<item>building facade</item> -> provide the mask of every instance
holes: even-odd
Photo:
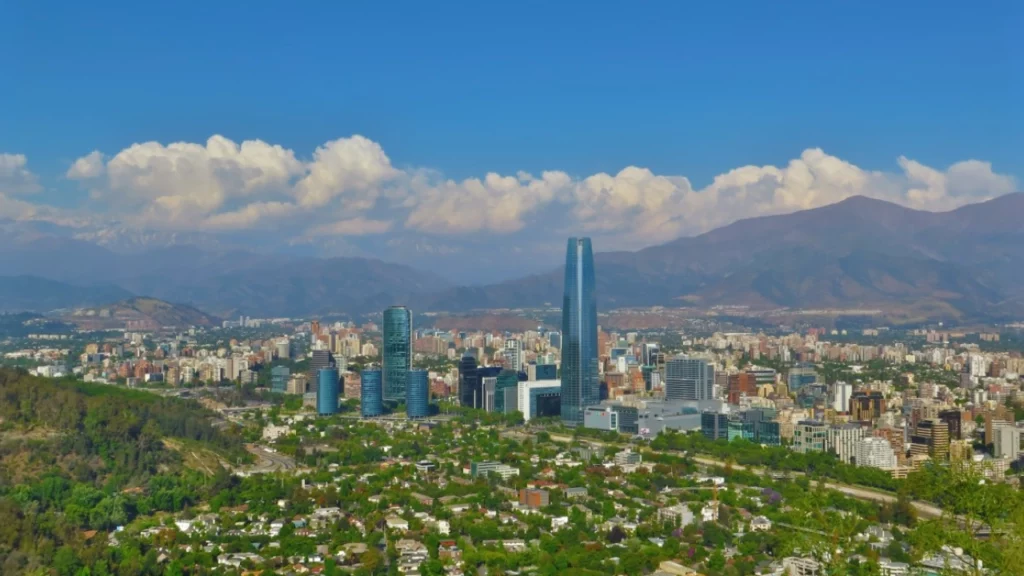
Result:
[[[494,394],[494,412],[504,413],[514,411],[516,408],[509,409],[506,400],[508,397],[507,391],[512,390],[516,392],[519,380],[519,372],[509,369],[503,369],[496,378]],[[518,406],[517,401],[514,405]]]
[[[560,413],[564,423],[575,426],[583,424],[584,408],[599,403],[600,397],[597,334],[597,311],[595,289],[595,275],[591,242],[589,238],[569,238],[567,246],[562,311],[562,364]]]
[[[427,370],[416,369],[408,371],[408,377],[406,391],[406,409],[408,418],[424,418],[430,416],[429,387],[429,379]]]
[[[317,382],[319,371],[324,368],[334,366],[334,358],[330,351],[323,349],[311,350],[309,364],[309,381],[315,383]]]
[[[832,425],[828,430],[826,438],[826,449],[836,454],[841,461],[848,464],[853,462],[856,457],[858,443],[866,435],[866,429],[861,427],[859,424],[849,423],[851,424]]]
[[[286,366],[276,366],[271,369],[271,391],[278,393],[287,393],[288,383],[290,377],[290,369]]]
[[[891,470],[897,466],[897,457],[889,441],[881,437],[874,436],[862,438],[858,441],[855,462],[857,466],[871,467]]]
[[[1008,458],[1011,460],[1016,460],[1020,452],[1020,431],[1014,424],[1001,424],[993,428],[993,453],[996,458]]]
[[[665,370],[665,399],[669,401],[687,400],[692,401],[713,399],[714,381],[714,367],[703,359],[680,357],[676,357],[667,362]]]
[[[340,389],[340,380],[338,370],[333,367],[327,367],[319,370],[317,381],[316,399],[317,413],[323,415],[329,415],[338,413]]]
[[[362,371],[360,376],[361,392],[361,415],[364,417],[376,417],[384,414],[383,402],[382,371],[378,369],[368,369]]]
[[[713,440],[724,439],[728,440],[728,415],[723,413],[713,412],[703,412],[701,415],[701,430],[703,435],[707,438]]]
[[[522,342],[515,339],[509,339],[505,341],[505,347],[504,354],[506,361],[506,367],[513,371],[518,372],[522,370],[523,362],[522,363],[523,357]]]
[[[558,377],[556,364],[537,364],[531,363],[527,365],[527,379],[532,381],[541,380],[551,380],[559,378]]]
[[[794,436],[793,449],[798,452],[803,453],[824,451],[825,447],[827,432],[827,426],[824,422],[805,420],[797,423],[794,429]]]
[[[525,421],[538,417],[548,417],[563,414],[562,407],[562,383],[556,380],[534,382],[526,381],[517,383],[518,393],[518,402],[519,410],[523,415]]]
[[[476,358],[471,353],[467,352],[462,357],[459,363],[459,394],[460,406],[478,408],[481,401],[477,400],[480,396],[480,383]]]
[[[408,374],[412,367],[412,346],[411,342],[412,330],[412,313],[406,306],[392,306],[385,310],[383,316],[382,348],[383,366],[383,401],[399,401],[405,399]]]

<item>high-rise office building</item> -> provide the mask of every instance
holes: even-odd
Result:
[[[408,372],[408,377],[406,391],[406,409],[408,418],[424,418],[430,416],[430,408],[429,395],[430,396],[428,371],[420,369],[413,369]]]
[[[324,368],[334,366],[334,359],[332,354],[327,350],[311,350],[309,365],[309,382],[316,383],[319,376],[319,371]]]
[[[548,336],[549,340],[549,344],[552,348],[560,350],[561,348],[562,338],[560,332],[551,332]]]
[[[850,419],[853,421],[872,422],[886,412],[886,403],[884,395],[880,392],[867,390],[854,392],[850,399]]]
[[[641,360],[641,364],[650,366],[656,364],[660,350],[660,347],[658,343],[644,343],[642,349]]]
[[[383,400],[388,401],[400,401],[405,399],[408,375],[412,367],[412,347],[411,343],[412,329],[412,315],[410,310],[403,306],[392,306],[384,311],[383,318],[382,352],[383,362]]]
[[[797,393],[806,386],[812,385],[817,382],[817,374],[813,365],[802,364],[798,364],[789,370],[787,381],[789,391],[793,393]]]
[[[831,401],[832,409],[839,413],[849,412],[850,407],[850,402],[853,392],[853,385],[843,381],[839,381],[832,384],[831,391]]]
[[[589,238],[569,238],[567,247],[562,312],[562,349],[561,402],[560,409],[563,422],[570,425],[582,425],[585,407],[596,404],[600,401],[596,296],[595,291],[595,275],[591,242]]]
[[[339,374],[336,368],[332,367],[327,367],[319,370],[317,381],[316,400],[317,412],[322,415],[328,415],[337,413],[339,404],[340,386]]]
[[[506,400],[508,396],[507,390],[517,390],[519,379],[519,372],[509,369],[505,369],[500,372],[495,381],[494,402],[494,411],[501,413],[509,412],[506,405]]]
[[[467,351],[463,356],[459,363],[459,395],[460,405],[464,407],[477,407],[479,401],[476,399],[480,397],[480,383],[476,357]]]
[[[926,453],[933,461],[942,462],[948,460],[949,448],[949,436],[948,425],[944,421],[936,419],[929,419],[919,422],[911,438],[912,445],[911,450],[912,454],[917,453]]]
[[[958,440],[962,439],[962,412],[958,409],[942,410],[938,413],[939,419],[946,423],[949,433],[950,440]]]
[[[383,403],[382,371],[378,369],[367,369],[362,371],[360,376],[361,394],[361,415],[364,417],[375,417],[384,414]]]
[[[744,373],[733,374],[728,376],[728,402],[731,404],[738,404],[741,398],[745,396],[750,397],[757,396],[757,384],[755,376],[751,374],[743,372]]]
[[[1020,430],[1013,424],[999,424],[993,428],[993,455],[998,458],[1010,458],[1012,461],[1017,459],[1021,451],[1020,442]]]
[[[671,401],[688,400],[692,401],[713,399],[714,373],[714,367],[705,360],[680,356],[667,361],[666,368],[665,399]]]
[[[827,431],[825,449],[836,454],[840,461],[848,464],[853,462],[856,457],[858,444],[866,435],[867,430],[856,423],[850,423],[830,426]]]
[[[291,344],[290,340],[286,338],[282,338],[275,343],[276,354],[279,359],[289,359],[291,356]]]

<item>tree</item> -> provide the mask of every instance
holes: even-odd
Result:
[[[726,560],[721,550],[716,549],[709,557],[706,563],[708,568],[717,571],[722,570],[725,566]]]
[[[64,545],[59,548],[56,552],[53,559],[53,567],[59,576],[74,576],[79,569],[81,567],[74,551],[70,546]]]

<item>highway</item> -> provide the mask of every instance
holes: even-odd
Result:
[[[255,474],[268,473],[292,470],[296,467],[294,460],[289,456],[267,450],[265,447],[254,444],[247,444],[245,447],[248,452],[252,454],[258,459],[257,463],[250,467],[237,469],[238,471],[248,474]]]

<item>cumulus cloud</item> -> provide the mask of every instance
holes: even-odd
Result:
[[[940,170],[900,156],[890,171],[867,170],[814,147],[783,165],[744,165],[715,176],[709,184],[698,188],[684,175],[658,174],[644,167],[628,166],[616,172],[573,177],[559,170],[511,175],[488,173],[482,177],[453,180],[430,168],[396,169],[380,144],[358,135],[326,142],[307,157],[281,146],[255,140],[238,143],[217,134],[204,143],[137,143],[108,158],[96,151],[75,161],[67,173],[68,178],[89,179],[100,211],[115,212],[121,221],[143,227],[161,227],[179,230],[234,231],[266,226],[292,231],[291,238],[339,238],[399,231],[456,236],[485,231],[496,234],[524,233],[539,238],[584,233],[613,240],[619,248],[633,248],[706,231],[738,219],[803,210],[836,202],[853,195],[866,195],[921,209],[946,210],[1016,190],[1013,177],[997,173],[988,162],[967,159]],[[36,183],[25,169],[24,157],[5,155],[0,174],[24,173],[21,182]]]
[[[72,165],[66,173],[66,178],[74,180],[84,180],[97,178],[103,174],[105,170],[104,157],[102,153],[97,150],[77,159]]]
[[[364,137],[356,135],[350,138],[343,138],[329,142],[315,151],[313,161],[307,167],[307,174],[298,182],[295,191],[299,203],[308,207],[323,207],[336,198],[340,198],[347,209],[365,210],[373,206],[379,194],[381,184],[399,175],[380,145]]]
[[[38,182],[36,177],[27,167],[27,157],[22,154],[16,154],[0,153],[0,193],[9,194],[28,194],[37,192],[42,189]]]
[[[290,150],[258,140],[245,141],[241,145],[216,134],[203,145],[183,142],[166,145],[155,142],[135,144],[112,157],[105,166],[107,178],[106,187],[98,189],[97,198],[108,201],[113,207],[137,210],[135,215],[140,225],[176,227],[193,227],[218,211],[229,199],[253,197],[286,189],[293,178],[302,172],[303,167]],[[88,157],[75,161],[88,164]]]
[[[567,193],[572,180],[565,172],[549,171],[536,178],[529,174],[521,172],[516,176],[501,176],[495,173],[489,173],[482,179],[467,179],[460,182],[449,180],[433,184],[426,182],[423,177],[412,179],[411,184],[415,200],[415,207],[407,218],[406,225],[417,230],[441,233],[466,233],[485,229],[496,232],[513,232],[521,229],[525,226],[524,218],[539,207],[554,201],[558,196]]]

